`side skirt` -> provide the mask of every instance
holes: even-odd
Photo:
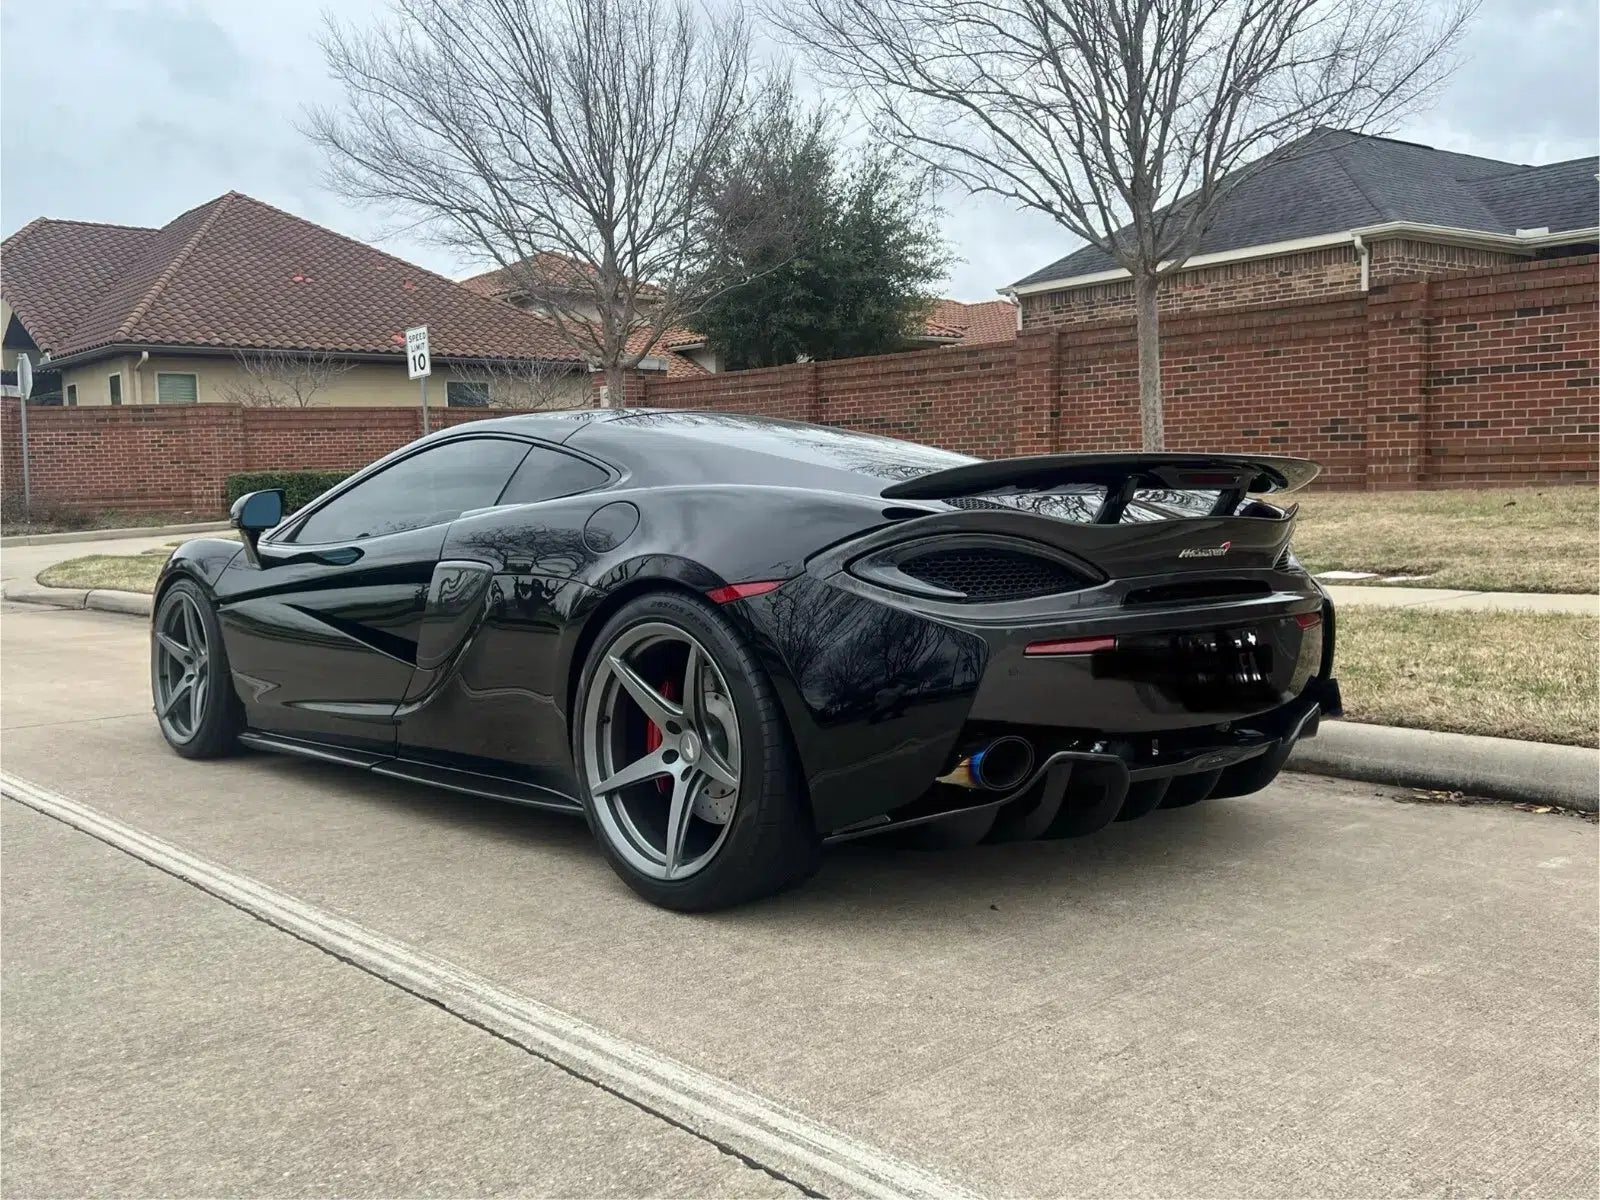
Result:
[[[250,731],[240,734],[240,743],[255,749],[287,754],[364,769],[376,774],[478,797],[578,815],[582,815],[582,806],[575,798],[514,779],[404,759],[277,734]]]

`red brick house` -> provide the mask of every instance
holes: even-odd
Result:
[[[1537,166],[1526,166],[1389,139],[1329,130],[1315,132],[1233,191],[1187,265],[1168,280],[1162,296],[1163,312],[1176,313],[1281,305],[1358,292],[1410,279],[1475,272],[1515,263],[1593,253],[1600,238],[1600,188],[1595,157]],[[1020,303],[1023,329],[1132,319],[1132,295],[1127,273],[1096,247],[1084,247],[1001,290]]]

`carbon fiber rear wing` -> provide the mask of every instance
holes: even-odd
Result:
[[[1305,486],[1319,474],[1320,466],[1308,460],[1275,456],[1246,456],[1191,453],[1072,453],[1024,457],[974,463],[890,485],[880,493],[885,499],[944,499],[998,494],[1043,492],[1072,485],[1104,486],[1107,498],[1095,520],[1101,524],[1117,523],[1136,492],[1144,488],[1219,492],[1213,515],[1230,514],[1246,493],[1289,492]]]

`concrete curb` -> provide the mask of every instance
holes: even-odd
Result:
[[[1600,751],[1577,747],[1337,721],[1324,721],[1317,737],[1297,744],[1286,765],[1287,769],[1384,784],[1461,792],[1473,796],[1566,807],[1596,813],[1600,784]]]
[[[0,538],[0,549],[12,547],[47,545],[147,537],[161,537],[226,530],[232,528],[228,521],[114,529],[86,530],[52,534],[18,535]]]
[[[152,596],[148,594],[110,589],[88,589],[48,587],[34,583],[13,580],[6,582],[0,594],[8,601],[71,609],[87,609],[129,615],[148,617],[152,608]]]

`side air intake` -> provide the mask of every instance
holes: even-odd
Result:
[[[957,534],[897,543],[856,559],[848,568],[857,577],[894,590],[959,604],[997,603],[1035,599],[1079,590],[1098,582],[1091,570],[1078,570],[1065,556],[1026,540],[990,535]]]
[[[947,591],[957,593],[970,602],[996,602],[1031,598],[1074,590],[1083,582],[1064,566],[1049,559],[1005,549],[968,548],[932,551],[909,558],[899,565],[903,573]]]

